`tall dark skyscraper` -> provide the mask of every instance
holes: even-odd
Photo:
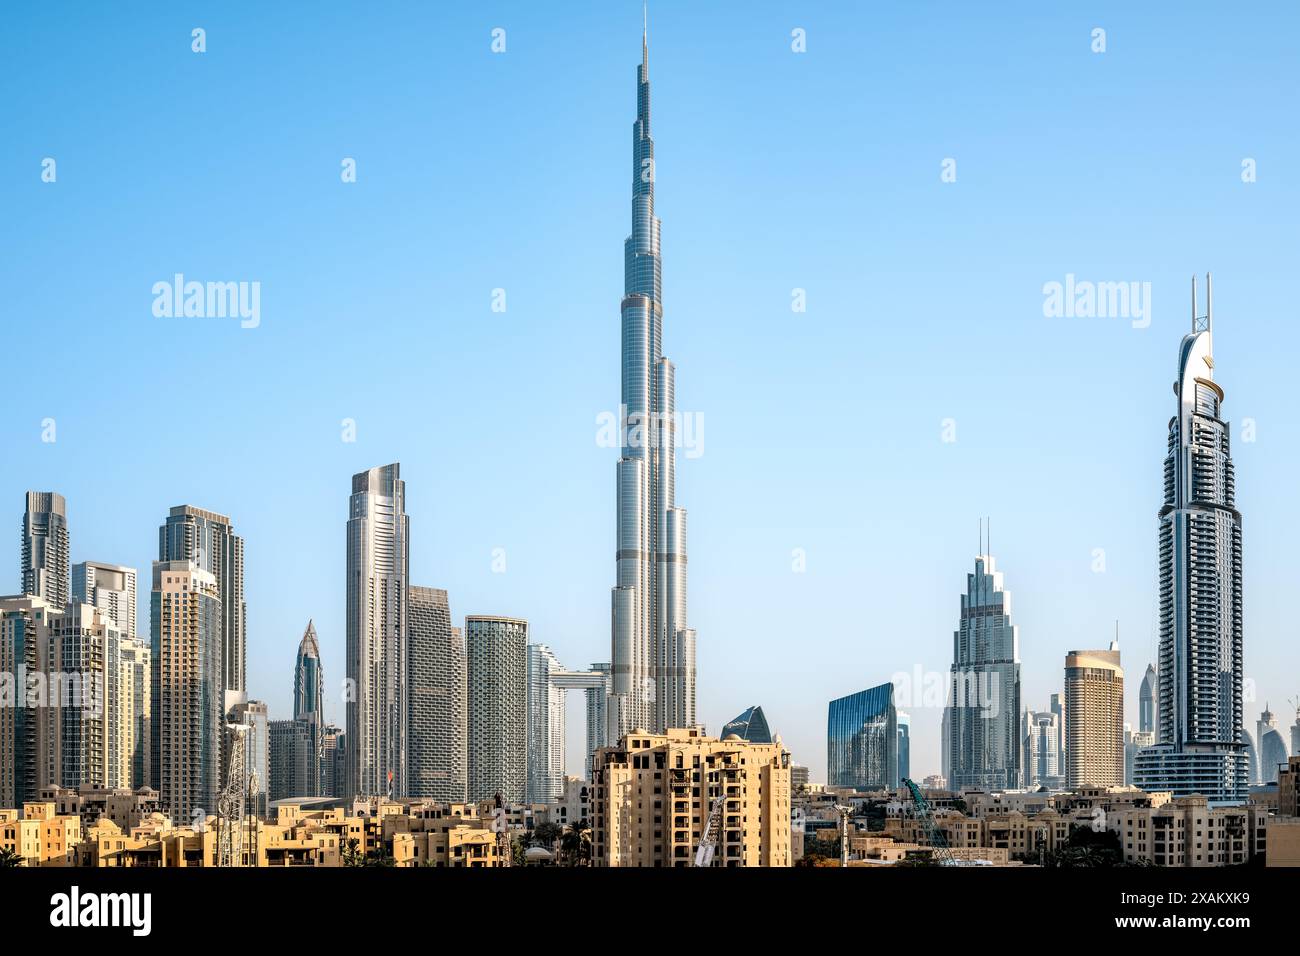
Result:
[[[654,212],[654,145],[650,130],[650,92],[647,36],[643,31],[643,58],[637,76],[637,117],[633,127],[632,232],[625,242],[625,292],[621,308],[621,456],[617,466],[617,504],[616,585],[612,593],[612,688],[607,711],[611,742],[635,728],[663,731],[666,727],[687,727],[695,725],[695,632],[687,625],[686,512],[675,503],[675,447],[677,443],[674,366],[661,352],[662,317],[660,223]]]
[[[293,718],[298,719],[313,719],[319,724],[324,724],[323,703],[323,675],[317,634],[314,628],[314,621],[310,620],[300,641],[295,667]]]
[[[319,795],[323,784],[321,765],[325,722],[323,706],[324,692],[324,679],[318,639],[313,623],[310,619],[301,639],[295,663],[293,721],[303,725],[305,729],[305,789],[291,795]],[[281,741],[286,738],[282,730]]]
[[[52,492],[27,492],[21,542],[21,586],[24,594],[40,597],[50,602],[57,610],[62,611],[70,599],[69,539],[65,499],[62,495]]]
[[[1195,279],[1192,286],[1192,331],[1183,337],[1179,351],[1178,376],[1174,384],[1177,406],[1168,428],[1168,449],[1164,464],[1163,503],[1158,516],[1159,605],[1158,724],[1156,743],[1135,755],[1135,784],[1145,790],[1169,790],[1177,796],[1199,793],[1213,803],[1235,803],[1246,799],[1249,772],[1243,723],[1242,518],[1235,506],[1235,480],[1228,423],[1221,418],[1224,390],[1213,381],[1212,320],[1212,288],[1207,274],[1206,313],[1198,316]]]
[[[1157,692],[1156,685],[1158,680],[1154,665],[1148,665],[1139,690],[1139,731],[1155,733],[1157,725]]]

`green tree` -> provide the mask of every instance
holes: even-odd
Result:
[[[564,834],[561,841],[561,858],[567,866],[590,866],[592,845],[591,836],[591,830],[588,821],[584,818],[571,826]]]
[[[564,832],[564,828],[559,824],[552,822],[544,822],[537,825],[532,832],[533,841],[549,849],[553,849],[555,844],[559,842]]]
[[[1103,868],[1124,866],[1123,853],[1118,834],[1109,830],[1095,830],[1089,826],[1074,826],[1071,831],[1066,845],[1047,855],[1044,866],[1062,868]]]
[[[342,862],[345,867],[360,867],[365,865],[365,861],[359,849],[359,841],[355,838],[349,838],[342,850]]]

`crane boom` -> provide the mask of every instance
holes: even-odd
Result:
[[[711,866],[716,847],[717,832],[720,827],[722,810],[725,802],[725,790],[715,799],[705,825],[703,834],[696,853],[694,863],[694,867],[707,867]]]
[[[957,865],[958,863],[950,851],[946,836],[935,822],[933,812],[918,785],[906,777],[903,782],[910,794],[913,804],[913,812],[917,819],[921,821],[934,857],[940,865]]]

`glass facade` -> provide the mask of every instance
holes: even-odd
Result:
[[[828,785],[863,791],[896,787],[899,782],[898,724],[893,695],[893,685],[888,683],[831,701],[828,713]]]
[[[1020,675],[1017,627],[1011,623],[1011,596],[991,554],[977,556],[973,573],[967,575],[967,588],[961,599],[961,616],[954,640],[949,706],[949,787],[988,790],[1011,789],[1021,786]]]
[[[734,734],[747,741],[754,743],[773,743],[772,734],[761,707],[754,705],[726,724],[721,731],[720,738],[724,740],[730,735]]]

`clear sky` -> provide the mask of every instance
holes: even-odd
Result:
[[[1106,646],[1119,620],[1130,719],[1155,632],[1156,515],[1179,340],[1190,324],[1189,276],[1214,271],[1216,372],[1233,426],[1245,552],[1247,720],[1300,692],[1293,604],[1299,423],[1289,334],[1295,329],[1300,177],[1295,4],[1004,4],[996,15],[961,3],[656,3],[650,9],[651,70],[665,285],[664,348],[678,366],[678,406],[703,418],[703,455],[679,462],[678,499],[690,512],[690,619],[699,632],[699,713],[711,730],[756,702],[815,780],[824,778],[826,701],[907,672],[944,674],[983,515],[1020,629],[1024,704],[1045,708],[1071,648]],[[616,451],[597,445],[596,416],[617,407],[622,244],[630,225],[630,151],[642,11],[640,3],[594,3],[17,5],[0,32],[0,272],[5,363],[0,490],[12,532],[7,591],[16,590],[23,491],[56,490],[68,496],[73,556],[149,568],[168,507],[185,502],[230,514],[246,545],[250,693],[289,717],[294,650],[309,617],[320,633],[333,719],[342,722],[345,520],[352,473],[398,459],[407,485],[413,583],[449,589],[453,612],[520,615],[569,667],[609,658]],[[261,321],[154,317],[152,286],[178,273],[202,281],[259,281]],[[1045,317],[1043,285],[1070,276],[1094,282],[1150,282],[1150,319]],[[940,707],[911,709],[914,776],[938,771]],[[192,53],[192,28],[206,29],[206,53]],[[357,182],[340,181],[345,158],[356,160]],[[492,52],[492,29],[505,29],[505,53]],[[805,30],[806,53],[792,52],[792,30]]]

